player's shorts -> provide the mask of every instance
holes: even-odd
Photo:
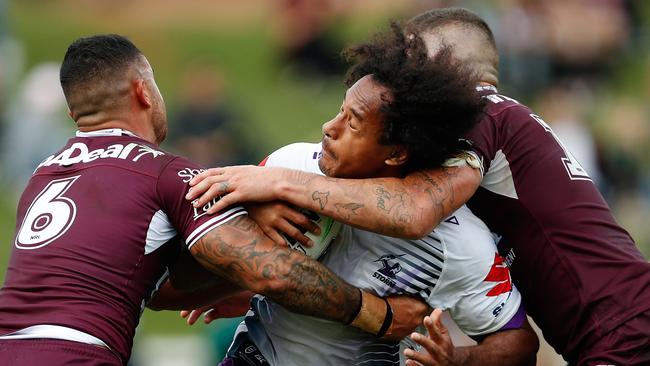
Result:
[[[607,334],[584,354],[576,365],[578,366],[609,365],[624,366],[645,366],[650,365],[650,310],[630,319]]]
[[[50,339],[15,339],[13,340],[0,340],[0,365],[40,366],[44,365],[53,366],[73,365],[82,366],[122,366],[123,364],[119,357],[108,349],[100,346],[71,341]]]

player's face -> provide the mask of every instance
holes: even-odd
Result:
[[[382,105],[382,94],[385,99],[390,97],[390,92],[384,87],[373,80],[372,76],[365,76],[347,90],[340,111],[334,118],[323,125],[322,155],[319,161],[319,166],[322,172],[329,176],[345,178],[360,178],[386,176],[394,175],[395,167],[386,164],[386,160],[390,158],[395,148],[391,145],[383,145],[379,142],[383,124],[383,115],[380,109]]]

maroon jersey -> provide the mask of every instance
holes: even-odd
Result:
[[[489,100],[484,119],[468,134],[474,150],[482,160],[484,175],[481,186],[469,203],[470,208],[495,232],[502,236],[499,246],[503,256],[512,263],[511,272],[515,282],[522,294],[527,311],[540,326],[547,341],[570,361],[575,360],[578,354],[622,322],[650,308],[650,264],[642,257],[629,234],[617,224],[604,200],[586,172],[557,138],[547,124],[529,109],[510,98],[498,94],[495,88],[483,87],[481,92]]]
[[[55,325],[74,329],[98,338],[119,354],[124,362],[129,358],[135,329],[145,305],[156,288],[166,277],[168,266],[172,264],[183,244],[190,246],[205,233],[231,218],[246,213],[242,208],[233,208],[218,215],[204,214],[210,205],[196,210],[184,197],[188,188],[187,182],[201,170],[197,165],[183,158],[171,155],[126,131],[118,130],[104,130],[91,133],[77,133],[61,151],[45,160],[35,171],[19,201],[15,239],[4,286],[0,291],[0,336],[36,325]]]

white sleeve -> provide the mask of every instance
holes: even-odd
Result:
[[[449,311],[452,318],[467,335],[474,336],[484,335],[497,331],[507,324],[516,315],[521,303],[521,296],[517,289],[512,285],[510,273],[501,256],[499,256],[492,236],[484,223],[464,206],[454,213],[455,220],[447,220],[434,230],[445,243],[445,260],[442,274],[427,301],[433,307],[438,307]]]

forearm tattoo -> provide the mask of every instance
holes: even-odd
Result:
[[[348,220],[353,216],[358,216],[359,214],[358,210],[364,207],[364,205],[363,204],[355,203],[351,202],[353,203],[341,204],[337,203],[336,202],[335,207],[338,213],[347,220]]]
[[[443,214],[445,204],[452,206],[455,206],[455,194],[452,182],[456,175],[456,169],[451,169],[444,167],[440,170],[443,174],[439,175],[429,175],[422,171],[419,175],[424,185],[424,191],[428,194],[432,204],[434,206],[436,214]]]
[[[389,216],[393,232],[402,232],[405,226],[413,220],[409,209],[409,197],[406,191],[398,189],[393,189],[392,192],[383,186],[376,186],[374,191],[378,209],[386,212]]]
[[[346,323],[352,318],[361,301],[359,291],[344,281],[318,262],[295,251],[276,246],[268,239],[251,219],[246,216],[240,216],[211,231],[202,237],[192,248],[192,252],[200,263],[211,271],[243,287],[259,292],[282,305],[291,311]]]
[[[317,202],[318,202],[321,210],[324,210],[327,204],[330,192],[324,192],[314,191],[312,194],[312,199]]]

